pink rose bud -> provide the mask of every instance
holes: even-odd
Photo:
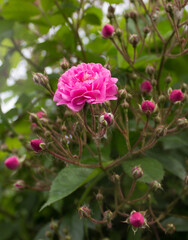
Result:
[[[79,213],[81,217],[83,217],[87,218],[91,216],[91,210],[86,206],[82,206],[78,209],[78,213]]]
[[[151,81],[146,80],[142,82],[140,86],[140,90],[143,92],[147,93],[151,92],[153,87],[152,86],[150,82]]]
[[[17,169],[20,163],[19,162],[18,158],[15,156],[11,156],[13,157],[8,157],[10,158],[6,159],[4,163],[7,168],[11,170],[13,170]]]
[[[176,90],[172,90],[169,97],[170,101],[174,103],[180,101],[182,101],[184,96],[181,90],[179,89],[174,89]]]
[[[152,102],[148,100],[147,100],[143,102],[142,101],[141,107],[142,111],[147,114],[151,114],[154,110],[155,108],[155,104]]]
[[[35,152],[39,152],[43,150],[44,150],[45,146],[45,143],[40,139],[34,139],[30,141],[30,144],[32,148]]]
[[[39,119],[47,115],[45,114],[47,113],[41,112],[37,112],[36,115],[37,115]]]
[[[18,190],[23,190],[25,187],[25,182],[22,180],[18,180],[14,183],[14,187]]]
[[[106,113],[102,115],[101,114],[99,121],[102,125],[107,126],[111,126],[113,124],[114,118],[113,114],[111,113]]]
[[[137,166],[133,168],[132,168],[131,172],[134,179],[138,179],[142,177],[144,173],[142,168],[138,166]]]
[[[130,224],[135,227],[138,228],[138,227],[142,227],[144,223],[144,219],[143,215],[139,212],[135,212],[131,214],[129,218]]]
[[[112,25],[108,24],[104,25],[104,26],[102,30],[102,35],[104,38],[108,38],[111,37],[114,32],[114,27]]]

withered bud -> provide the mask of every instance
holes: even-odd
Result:
[[[128,109],[129,107],[129,103],[125,100],[121,105],[123,108]]]
[[[172,78],[169,74],[165,79],[165,82],[168,84],[172,82]]]
[[[156,79],[152,79],[151,82],[152,85],[155,86],[157,85],[157,80]]]
[[[159,98],[159,103],[162,103],[166,101],[167,99],[165,95],[160,95]]]
[[[158,125],[160,126],[157,126],[155,130],[156,136],[157,137],[166,136],[167,132],[167,128],[163,125]]]
[[[53,235],[54,234],[50,231],[46,231],[45,234],[45,235],[47,238],[51,238]]]
[[[33,80],[35,83],[40,85],[44,87],[48,87],[47,86],[49,83],[48,77],[41,73],[33,73]]]
[[[50,131],[46,130],[44,133],[44,135],[46,138],[50,138],[52,134],[51,133]]]
[[[152,189],[156,190],[161,189],[162,191],[162,186],[161,185],[158,181],[154,180],[156,181],[152,181],[150,184],[150,185],[152,188]]]
[[[118,182],[120,181],[120,176],[117,174],[113,174],[111,177],[112,182],[115,182],[113,183]]]
[[[188,185],[188,174],[184,179],[184,184],[187,185]]]
[[[130,16],[130,13],[126,11],[125,13],[124,11],[124,16],[127,21]]]
[[[115,31],[115,33],[117,37],[121,37],[122,33],[122,30],[119,28],[118,27]]]
[[[109,222],[111,221],[113,217],[113,213],[109,210],[108,210],[104,212],[104,220],[108,220],[106,221]]]
[[[81,206],[78,210],[78,212],[82,218],[89,218],[91,215],[91,210],[86,206]]]
[[[177,123],[178,127],[182,128],[183,127],[188,127],[188,119],[187,119],[184,117],[180,118],[177,120]]]
[[[110,13],[114,14],[115,10],[115,6],[114,8],[111,4],[108,8],[108,13]]]
[[[150,28],[147,26],[145,26],[143,30],[144,34],[144,38],[145,37],[149,34],[147,33],[150,33]]]
[[[170,2],[166,4],[166,12],[170,14],[171,18],[175,17],[174,16],[173,6],[172,3],[171,4]]]
[[[6,152],[7,151],[8,153],[9,149],[7,144],[3,144],[1,145],[0,146],[0,150]]]
[[[58,223],[57,222],[53,220],[50,224],[50,228],[51,230],[55,230],[55,232],[58,228]]]
[[[172,223],[170,223],[166,225],[166,232],[170,234],[173,234],[174,233],[176,229],[175,230],[175,225]]]
[[[106,69],[111,70],[112,68],[112,67],[108,61],[104,66]]]
[[[67,70],[68,69],[70,65],[69,61],[65,58],[63,58],[62,63],[61,61],[60,65],[63,70]]]
[[[33,113],[29,113],[29,118],[30,122],[35,123],[37,122],[38,118],[37,114]]]
[[[135,11],[131,11],[130,14],[130,18],[134,21],[136,22],[137,20],[138,15],[137,14]]]
[[[137,34],[131,34],[129,38],[129,41],[133,47],[134,48],[136,48],[137,44],[138,44],[140,39],[139,38]]]
[[[126,98],[127,97],[127,93],[126,89],[120,89],[118,92],[118,98],[122,100]]]
[[[160,123],[162,119],[161,118],[158,114],[154,119],[154,120],[156,123]]]
[[[104,197],[102,193],[98,192],[96,196],[96,200],[99,201],[103,201]]]
[[[152,76],[155,72],[157,70],[151,65],[147,65],[145,71],[148,75]]]
[[[114,14],[110,12],[107,13],[107,17],[110,21],[113,17],[114,19]]]
[[[184,83],[182,85],[182,91],[184,92],[188,90],[188,84]]]

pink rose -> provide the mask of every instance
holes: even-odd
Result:
[[[142,111],[147,114],[151,114],[154,110],[155,108],[155,104],[152,102],[148,100],[147,100],[143,102],[142,101],[141,107]]]
[[[43,150],[44,150],[45,146],[45,142],[44,144],[43,140],[39,139],[34,139],[30,141],[30,144],[32,148],[35,152],[39,152]]]
[[[76,112],[82,109],[86,102],[92,104],[102,103],[109,100],[116,100],[115,94],[117,94],[118,87],[117,89],[116,82],[119,80],[116,78],[112,78],[110,71],[105,68],[100,64],[90,63],[86,64],[82,63],[77,66],[71,68],[67,71],[59,78],[58,87],[55,93],[53,100],[59,105],[67,105],[71,109]]]

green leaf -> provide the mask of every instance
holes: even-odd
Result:
[[[89,7],[91,8],[88,8],[85,12],[84,18],[85,20],[88,24],[97,25],[101,25],[101,21],[103,16],[102,10],[99,8],[93,7]]]
[[[26,21],[30,20],[30,18],[35,16],[40,15],[40,10],[33,4],[29,2],[20,0],[11,0],[5,5],[4,6],[2,10],[1,15],[6,19],[10,19],[22,21]]]
[[[107,2],[111,4],[116,4],[123,3],[123,0],[103,0],[101,1]]]
[[[123,168],[126,173],[130,176],[132,176],[131,173],[132,168],[136,166],[141,166],[144,172],[144,173],[143,177],[139,179],[139,181],[147,183],[149,183],[155,180],[160,181],[162,180],[164,175],[164,171],[162,166],[156,159],[150,158],[139,158],[141,159],[136,159],[127,161],[123,164]]]
[[[148,55],[146,55],[141,57],[136,60],[135,66],[136,68],[144,66],[149,63],[151,63],[155,61],[159,61],[160,59],[161,58],[156,55],[152,54]]]
[[[50,0],[40,0],[42,7],[45,11],[46,11],[52,8],[54,4],[54,1]]]
[[[162,224],[165,228],[166,224],[173,223],[175,226],[176,231],[185,232],[183,231],[188,231],[188,219],[184,219],[179,217],[170,217],[166,219],[162,222]]]
[[[181,179],[184,180],[185,176],[186,176],[186,172],[185,168],[182,163],[180,158],[179,153],[176,152],[171,150],[172,151],[167,151],[159,152],[159,147],[158,149],[154,149],[150,151],[148,151],[148,155],[152,157],[154,157],[162,164],[165,169]]]
[[[81,186],[92,179],[100,173],[101,171],[102,170],[98,169],[85,168],[73,165],[71,165],[61,170],[53,182],[49,193],[49,197],[47,202],[42,206],[41,210],[53,203],[64,198],[65,197],[69,195]]]
[[[5,38],[9,38],[12,37],[13,33],[13,28],[12,30],[13,26],[13,21],[6,20],[2,20],[1,18],[0,25],[0,41]]]

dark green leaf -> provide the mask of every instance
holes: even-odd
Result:
[[[41,210],[53,203],[64,198],[73,192],[77,189],[84,184],[89,181],[101,172],[101,170],[100,169],[96,169],[94,170],[90,168],[86,168],[80,167],[74,165],[70,165],[62,170],[63,171],[60,171],[56,178],[54,180],[51,187],[48,200],[42,207]]]
[[[101,25],[102,15],[103,17],[102,10],[99,8],[93,7],[89,7],[91,8],[88,8],[85,12],[84,18],[87,23],[94,25]]]
[[[10,19],[23,21],[27,21],[33,17],[39,15],[40,15],[40,10],[33,4],[29,2],[20,0],[11,0],[5,5],[4,6],[2,10],[1,15],[6,19]]]
[[[131,171],[133,167],[137,166],[141,166],[144,172],[144,173],[143,177],[139,179],[139,181],[149,183],[155,180],[160,181],[162,180],[164,175],[164,171],[162,166],[156,159],[150,158],[138,158],[140,159],[136,159],[127,161],[123,164],[123,168],[126,173],[130,176],[131,176]]]

